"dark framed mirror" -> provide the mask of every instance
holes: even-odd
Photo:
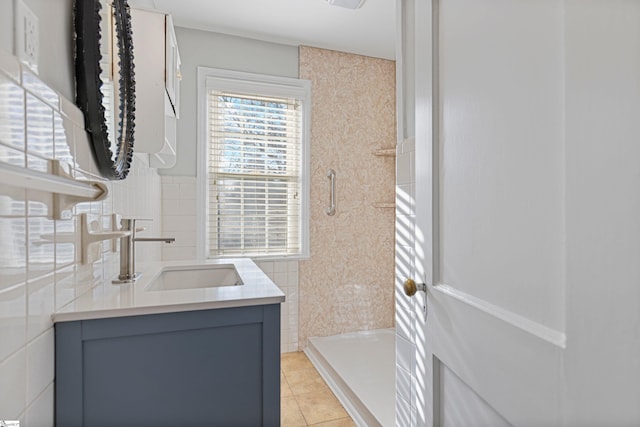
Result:
[[[90,134],[92,149],[99,171],[103,177],[113,180],[125,179],[130,169],[133,157],[135,109],[135,83],[130,10],[126,0],[74,0],[74,6],[76,97],[76,103],[84,114],[86,131]]]

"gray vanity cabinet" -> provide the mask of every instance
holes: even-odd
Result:
[[[237,427],[280,426],[280,304],[268,305],[61,322],[55,324],[56,346],[55,420],[58,427],[129,426],[133,427],[194,426],[201,427],[210,426]]]

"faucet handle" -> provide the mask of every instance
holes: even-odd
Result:
[[[129,230],[129,231],[134,229],[137,221],[153,221],[153,219],[149,218],[121,218],[120,221],[121,226],[123,230]],[[136,231],[138,231],[137,228]],[[143,230],[138,230],[141,231]]]
[[[127,231],[131,231],[135,228],[134,234],[140,232],[145,231],[147,227],[135,227],[135,223],[137,221],[153,221],[153,219],[145,218],[124,218],[119,214],[113,213],[111,216],[111,232]],[[117,242],[115,238],[112,242],[112,252],[114,253],[118,251]],[[123,221],[128,221],[124,224]]]

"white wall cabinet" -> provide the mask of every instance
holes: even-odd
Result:
[[[162,12],[149,10],[132,8],[131,11],[136,82],[136,118],[134,151],[140,153],[149,153],[150,166],[154,168],[168,168],[173,166],[176,160],[177,122],[179,117],[180,77],[180,57],[171,16]]]
[[[165,87],[176,117],[179,118],[180,102],[180,85],[181,75],[180,68],[181,64],[177,41],[171,15],[166,15],[165,48]]]

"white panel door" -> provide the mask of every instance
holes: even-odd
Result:
[[[415,2],[416,281],[426,283],[426,313],[416,317],[416,400],[420,412],[416,424],[442,426],[640,426],[640,240],[640,2],[628,0],[428,0]],[[604,199],[616,204],[619,214],[598,202]],[[591,194],[593,187],[612,194]],[[414,298],[425,298],[420,291]]]

